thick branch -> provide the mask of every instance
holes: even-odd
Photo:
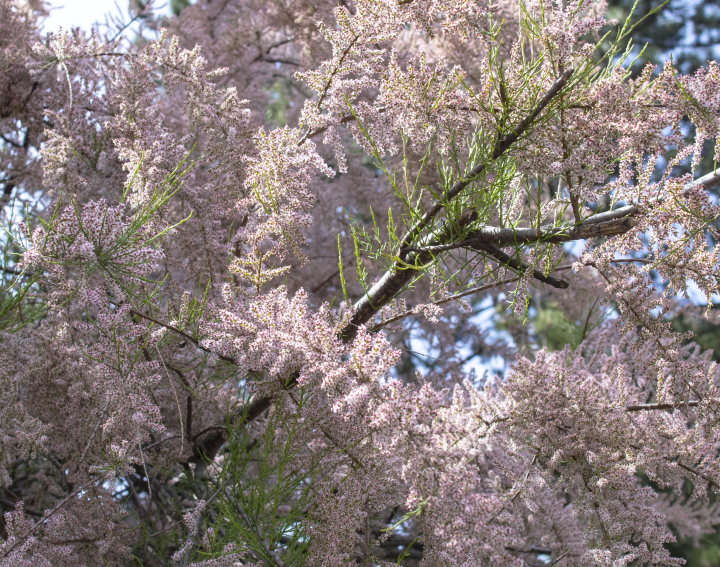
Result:
[[[583,224],[585,225],[599,223],[634,215],[638,213],[639,209],[633,205],[629,205],[594,215],[584,219]],[[686,193],[697,187],[701,187],[706,190],[720,185],[720,169],[692,181],[684,186],[684,192]]]
[[[387,303],[410,282],[417,270],[409,269],[407,264],[423,265],[432,259],[432,254],[421,253],[413,258],[407,256],[412,253],[408,248],[416,237],[423,231],[448,203],[457,197],[466,187],[487,170],[489,163],[480,163],[466,177],[451,187],[427,210],[423,216],[402,238],[400,248],[401,257],[406,264],[396,264],[395,268],[387,271],[378,283],[373,286],[369,292],[354,305],[354,315],[349,325],[343,331],[343,336],[348,340],[354,337],[358,327],[371,319],[378,310]],[[563,88],[574,71],[569,68],[551,87],[534,108],[517,126],[512,133],[497,142],[490,163],[500,158],[527,130],[534,120]]]
[[[227,430],[223,428],[217,428],[197,443],[194,449],[194,459],[208,458],[212,460],[227,439]],[[255,420],[272,406],[273,400],[269,398],[258,398],[236,411],[231,418],[233,423],[243,422],[247,423]],[[468,225],[477,220],[477,212],[473,210],[467,210],[453,223],[446,224],[433,238],[432,242],[443,242],[454,237]],[[408,265],[404,265],[392,273],[395,277],[385,292],[387,297],[384,301],[385,304],[397,293],[416,275],[417,271]],[[358,328],[351,323],[344,328],[340,333],[345,341],[353,340]],[[293,388],[299,376],[297,372],[290,375],[285,385],[286,389]],[[418,264],[426,264],[431,258],[431,254],[418,254],[415,259]]]
[[[626,411],[630,412],[664,410],[672,410],[687,407],[693,407],[698,405],[699,401],[691,401],[687,402],[683,402],[676,404],[670,404],[666,403],[662,404],[642,404],[626,406]]]
[[[557,227],[543,226],[539,228],[504,228],[488,226],[479,228],[462,241],[440,245],[412,248],[414,252],[436,255],[444,251],[462,248],[477,248],[485,244],[506,246],[539,242],[548,243],[559,243],[605,236],[613,236],[624,234],[637,225],[637,220],[631,217],[627,217],[603,222],[585,223],[572,227]]]
[[[695,180],[691,182],[685,186],[685,192],[693,188],[698,186],[702,186],[706,190],[720,185],[720,169]]]

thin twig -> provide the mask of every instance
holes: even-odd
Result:
[[[230,500],[239,512],[244,522],[247,526],[254,534],[261,543],[269,557],[276,567],[287,567],[287,565],[275,550],[271,548],[270,543],[267,538],[263,538],[261,534],[252,522],[237,498],[232,498],[230,494],[226,494]]]
[[[133,309],[131,309],[130,313],[152,322],[177,334],[185,338],[194,344],[198,348],[204,352],[217,356],[220,359],[233,364],[238,365],[238,363],[235,359],[212,351],[201,345],[200,342],[189,334],[174,326],[162,322],[150,316]]]
[[[98,429],[107,410],[111,401],[109,400],[105,403],[105,407],[101,411],[101,415],[98,421],[82,454],[80,458],[80,462],[82,462],[86,454],[90,447]]]
[[[702,478],[710,484],[708,485],[714,486],[716,489],[720,488],[714,479],[687,465],[678,460],[677,465],[681,468],[693,474]]]
[[[40,518],[44,515],[41,511],[31,508],[26,507],[23,502],[23,511],[33,516],[40,517]],[[0,497],[0,503],[6,506],[16,508],[19,501],[13,501],[4,497]]]
[[[66,503],[79,494],[89,486],[95,482],[95,479],[91,479],[75,491],[59,502],[53,509],[46,513],[42,519],[36,523],[27,531],[21,536],[17,538],[13,544],[5,550],[2,556],[3,558],[8,556],[12,550],[16,548],[21,543],[36,532],[41,526],[45,524],[47,520],[60,510]]]
[[[158,347],[155,347],[162,364],[173,392],[176,403],[178,414],[179,423],[181,431],[181,439],[180,456],[182,455],[184,448],[184,442],[185,434],[181,408],[180,407],[179,399],[173,383],[170,374]]]
[[[519,277],[505,279],[491,284],[471,288],[465,291],[431,303],[430,305],[438,305],[459,299],[483,291],[519,281]],[[411,309],[382,322],[377,324],[370,328],[371,333],[376,331],[388,324],[403,318],[417,313],[416,309]],[[565,265],[551,271],[555,272],[565,271],[573,268],[573,265]]]
[[[143,447],[144,450],[147,450],[153,448],[166,442],[172,440],[180,438],[184,438],[182,437],[184,436],[175,434],[164,438]]]
[[[556,288],[565,289],[569,287],[568,282],[564,280],[555,278],[544,274],[541,270],[533,269],[528,266],[521,261],[512,257],[498,248],[492,245],[483,243],[477,243],[473,248],[489,255],[502,264],[509,267],[514,270],[524,274],[530,271],[533,278]]]

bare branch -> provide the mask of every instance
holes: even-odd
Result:
[[[216,353],[202,346],[199,341],[187,333],[178,328],[160,321],[148,315],[142,313],[131,308],[130,313],[147,320],[171,331],[179,335],[193,343],[197,348],[209,354],[212,354],[225,361],[237,365],[239,364],[234,358]]]
[[[703,479],[709,483],[709,484],[717,489],[720,487],[715,480],[699,471],[685,464],[678,460],[677,465],[681,468]]]
[[[643,404],[626,406],[626,411],[631,412],[645,411],[662,410],[669,410],[680,409],[686,407],[694,407],[698,405],[699,401],[690,401],[688,402],[683,402],[676,404]]]
[[[431,305],[438,305],[454,301],[473,294],[490,289],[519,281],[520,277],[514,277],[481,286],[474,287],[459,293],[450,296],[444,299],[433,302]],[[375,332],[385,326],[406,317],[417,313],[415,309],[411,309],[379,323],[370,328],[370,332]],[[553,270],[553,272],[558,272],[572,269],[572,265],[561,266]]]
[[[626,233],[637,225],[637,220],[631,217],[627,217],[603,222],[583,223],[574,227],[552,227],[544,226],[539,228],[504,228],[488,226],[482,227],[473,232],[463,241],[441,245],[410,248],[413,252],[436,255],[442,252],[462,248],[477,248],[484,244],[508,246],[506,245],[520,245],[538,242],[547,243],[559,243],[592,238],[602,236],[614,236]]]
[[[522,274],[526,273],[531,268],[527,265],[492,245],[478,242],[472,248],[490,255],[501,263]],[[557,288],[566,289],[569,285],[567,281],[547,276],[541,271],[536,269],[532,269],[532,276],[536,279]]]

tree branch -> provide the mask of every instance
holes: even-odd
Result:
[[[64,498],[51,510],[45,513],[42,519],[34,524],[30,529],[16,539],[14,543],[6,549],[4,551],[1,557],[6,557],[19,545],[27,540],[27,538],[34,534],[40,527],[46,523],[48,519],[56,513],[72,499],[96,481],[95,479],[91,479]]]
[[[483,252],[491,256],[497,260],[502,264],[507,266],[514,270],[524,274],[531,268],[527,265],[492,245],[478,242],[472,248],[478,251]],[[536,269],[532,269],[532,275],[535,279],[548,284],[554,287],[564,289],[569,287],[568,281],[547,276],[541,271]]]
[[[664,410],[670,410],[679,409],[685,407],[694,407],[698,405],[699,401],[690,401],[688,402],[683,402],[676,404],[670,404],[666,403],[662,404],[642,404],[626,406],[625,410],[629,412]]]
[[[401,240],[401,250],[411,245],[413,240],[439,213],[451,201],[456,197],[473,181],[480,175],[488,170],[489,163],[481,163],[471,170],[467,176],[447,190],[425,213],[421,219],[407,232]],[[491,163],[500,158],[526,131],[533,121],[561,91],[574,72],[574,69],[568,69],[557,79],[531,112],[518,125],[512,133],[499,140],[493,151]]]
[[[505,228],[489,226],[482,227],[472,232],[463,241],[439,245],[408,248],[414,252],[435,255],[445,251],[462,248],[478,248],[484,245],[518,245],[538,242],[547,243],[559,243],[592,238],[602,236],[613,236],[624,234],[637,225],[637,220],[631,217],[627,217],[603,222],[583,223],[573,227],[560,227],[542,226],[538,228]]]
[[[224,361],[237,365],[239,364],[234,358],[216,353],[202,346],[199,341],[187,333],[178,328],[160,321],[148,315],[142,313],[131,308],[130,313],[147,320],[171,331],[183,337],[191,342],[199,349],[206,353],[214,355]]]
[[[538,228],[511,229],[492,227],[484,227],[474,232],[471,244],[513,244],[539,241],[557,243],[600,236],[610,236],[624,233],[636,226],[637,221],[631,217],[640,211],[634,206],[630,205],[587,217],[580,225],[568,228],[542,227],[538,236]],[[403,288],[416,275],[416,270],[406,268],[407,264],[388,271],[354,306],[355,315],[347,326],[340,331],[344,341],[353,340],[359,326],[367,322]],[[216,427],[206,431],[210,434],[196,442],[194,460],[213,459],[227,439],[228,432],[226,427]],[[231,417],[231,424],[253,422],[272,406],[274,400],[270,398],[257,398],[235,411]],[[456,196],[467,186],[472,178],[482,172],[481,168],[450,189],[426,214],[427,222],[444,207],[442,203]],[[570,70],[553,85],[536,109],[535,117],[562,88],[571,75]],[[512,278],[503,281],[470,289],[437,302],[444,303],[503,284],[515,282],[520,278]],[[720,185],[720,170],[698,179],[687,185],[686,190],[701,184],[705,189]],[[448,249],[435,237],[428,247],[407,250],[421,256],[416,260],[422,260],[424,255]],[[163,324],[147,316],[143,317],[183,335],[201,348],[196,340],[179,330]],[[411,310],[376,325],[373,330],[412,314]],[[291,389],[296,383],[299,374],[293,373],[287,378],[286,387]],[[410,232],[419,232],[425,225],[422,220]],[[466,211],[468,223],[475,220],[471,211]],[[304,139],[318,134],[321,130],[307,134]],[[572,266],[563,266],[553,271],[567,270]],[[516,130],[516,138],[521,134],[519,126]],[[342,121],[351,121],[353,117],[347,116]],[[233,359],[220,357],[235,364]],[[643,411],[643,409],[631,409],[627,411]]]

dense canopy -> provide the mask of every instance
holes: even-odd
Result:
[[[715,501],[720,482],[720,375],[712,359],[671,318],[711,319],[720,281],[718,206],[713,188],[720,185],[720,70],[714,60],[689,73],[672,62],[632,69],[642,50],[629,39],[647,14],[634,11],[626,21],[607,20],[605,2],[590,0],[219,0],[173,3],[177,15],[163,18],[142,2],[131,3],[129,18],[90,30],[43,32],[44,4],[0,0],[0,195],[3,252],[0,336],[0,566],[158,565],[307,567],[348,565],[497,566],[681,565],[667,544],[712,532],[719,519]]]

